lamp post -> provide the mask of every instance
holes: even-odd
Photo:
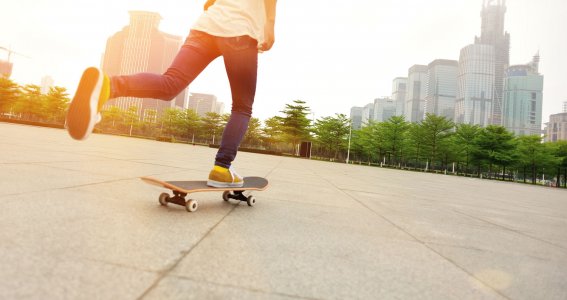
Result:
[[[346,163],[349,164],[350,152],[351,143],[352,125],[352,120],[350,120],[349,125],[349,134],[348,143],[347,154]]]

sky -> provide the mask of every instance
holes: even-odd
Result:
[[[272,51],[260,54],[257,92],[253,114],[262,120],[280,114],[286,105],[297,99],[305,100],[312,111],[311,118],[315,119],[340,113],[349,115],[351,106],[363,106],[379,97],[391,95],[392,81],[395,77],[406,77],[410,67],[415,64],[427,64],[436,59],[449,59],[458,60],[460,49],[474,42],[474,37],[480,35],[482,0],[280,0],[277,5],[276,42]],[[74,93],[82,71],[89,66],[100,66],[107,39],[128,24],[130,10],[142,10],[156,12],[162,16],[160,31],[185,37],[202,11],[204,0],[119,0],[107,1],[81,0],[26,0],[10,1],[4,0],[0,12],[0,47],[7,47],[23,55],[11,55],[14,66],[12,79],[19,84],[40,84],[42,76],[51,76],[57,85],[67,88],[70,94]],[[563,0],[508,0],[505,27],[511,36],[510,64],[526,64],[538,50],[541,56],[540,73],[544,75],[543,122],[548,122],[550,114],[561,112],[562,104],[567,97],[567,1]],[[229,85],[221,59],[216,59],[189,87],[190,92],[215,94],[228,112],[231,100]],[[0,59],[7,59],[7,53],[0,50]]]

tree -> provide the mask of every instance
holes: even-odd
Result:
[[[112,128],[116,128],[116,123],[125,113],[123,110],[116,106],[109,106],[101,112],[102,116],[101,126],[102,125],[104,125],[109,124]]]
[[[192,143],[195,143],[195,136],[199,134],[199,125],[201,118],[195,110],[191,109],[185,109],[181,115],[180,114],[182,126],[182,131],[186,133],[188,139],[190,139]]]
[[[283,118],[278,116],[273,117],[265,120],[264,123],[265,124],[262,130],[263,140],[270,148],[279,150],[279,147],[277,146],[283,142]]]
[[[130,106],[126,112],[125,111],[125,116],[124,121],[125,125],[129,126],[129,135],[132,136],[133,129],[139,127],[140,125],[140,120],[138,112],[138,107],[136,106]]]
[[[513,134],[501,126],[490,125],[481,130],[474,140],[476,150],[473,156],[479,163],[479,170],[482,162],[489,164],[489,172],[492,176],[494,165],[505,167],[513,162],[514,158],[512,154],[515,147]]]
[[[409,141],[408,146],[409,157],[410,156],[415,159],[415,168],[419,167],[419,162],[423,154],[423,149],[425,141],[425,137],[423,127],[419,124],[415,123],[411,123],[408,132]]]
[[[69,95],[67,92],[66,88],[55,86],[57,87],[51,87],[48,93],[44,98],[43,107],[42,111],[44,116],[47,119],[52,122],[58,122],[63,123],[65,118],[65,113],[70,101]]]
[[[563,172],[563,179],[564,187],[566,187],[567,189],[567,141],[560,141],[553,143],[556,145],[555,150],[555,156],[556,156],[558,160],[558,164],[557,169],[558,167],[557,178],[557,187],[561,186],[561,180],[560,182],[561,174],[562,170]]]
[[[216,137],[222,133],[222,128],[223,126],[222,121],[222,117],[220,114],[212,112],[207,112],[205,117],[201,119],[201,124],[202,132],[205,136],[205,140],[212,136],[212,140],[211,144],[215,144],[215,140],[218,141]]]
[[[424,136],[423,143],[428,152],[431,170],[435,170],[435,163],[438,158],[438,153],[441,151],[445,151],[447,146],[446,140],[451,136],[454,125],[452,121],[443,116],[439,116],[427,113],[425,120],[421,123],[423,138]]]
[[[30,84],[23,87],[22,92],[20,96],[17,100],[14,106],[14,111],[23,115],[25,119],[30,120],[38,119],[40,116],[41,109],[44,96],[41,92],[41,88],[39,86]]]
[[[162,134],[166,136],[171,136],[172,138],[178,134],[181,130],[182,116],[182,111],[178,109],[174,108],[167,108],[163,110],[160,120],[162,132]]]
[[[392,116],[388,121],[384,122],[383,126],[384,132],[384,141],[385,147],[389,154],[393,156],[393,163],[395,164],[399,163],[402,155],[402,151],[404,147],[407,137],[407,133],[410,126],[408,122],[406,122],[404,116]]]
[[[261,123],[259,119],[254,117],[249,120],[248,128],[246,132],[243,140],[243,144],[252,146],[256,145],[260,142],[262,133],[261,130]]]
[[[349,132],[350,120],[343,114],[336,114],[335,117],[324,117],[316,121],[314,127],[314,133],[315,133],[317,142],[327,149],[328,157],[330,159],[337,159],[338,152],[346,147],[346,144]]]
[[[307,117],[310,111],[309,107],[305,106],[306,102],[301,100],[294,100],[292,104],[286,104],[286,108],[281,112],[285,115],[283,118],[283,127],[284,139],[290,143],[295,150],[301,141],[307,140],[311,140],[310,131],[310,127],[311,121]]]
[[[18,85],[10,79],[0,75],[0,112],[11,113],[13,110],[13,108],[20,96],[20,89]]]
[[[462,158],[464,155],[465,169],[465,173],[469,173],[469,164],[471,160],[472,154],[475,150],[476,145],[473,140],[480,130],[480,126],[477,125],[463,124],[456,125],[456,130],[453,141],[454,143],[455,149]]]
[[[532,135],[530,136],[522,136],[517,138],[517,149],[519,166],[523,168],[524,176],[524,183],[526,180],[526,169],[529,168],[531,172],[531,178],[532,184],[535,184],[537,180],[538,169],[547,167],[550,172],[555,172],[555,168],[561,161],[554,155],[555,150],[545,144],[543,144],[539,136]]]
[[[361,153],[361,156],[365,156],[369,166],[377,157],[378,152],[376,150],[379,146],[380,141],[375,138],[379,132],[376,128],[378,123],[370,122],[368,125],[363,127],[359,130],[354,131],[351,138],[352,144],[352,149],[357,152]]]

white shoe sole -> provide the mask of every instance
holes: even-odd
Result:
[[[77,140],[84,140],[91,134],[98,120],[98,105],[104,77],[101,71],[96,68],[91,67],[84,71],[78,86],[77,90],[69,108],[66,119],[66,126],[71,137]]]
[[[207,183],[207,185],[211,187],[224,188],[233,188],[242,187],[244,184],[244,182],[236,183],[218,182],[219,181],[208,180]]]

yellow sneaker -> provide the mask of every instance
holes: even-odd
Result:
[[[102,71],[97,68],[91,67],[85,70],[81,78],[76,92],[69,107],[66,118],[66,127],[72,138],[79,140],[84,140],[91,134],[95,126],[101,119],[100,111],[105,102],[110,98],[110,80]]]
[[[213,169],[210,173],[208,178],[207,185],[213,187],[218,187],[222,188],[227,187],[242,187],[244,183],[243,178],[236,173],[231,167],[229,169],[215,165]]]

